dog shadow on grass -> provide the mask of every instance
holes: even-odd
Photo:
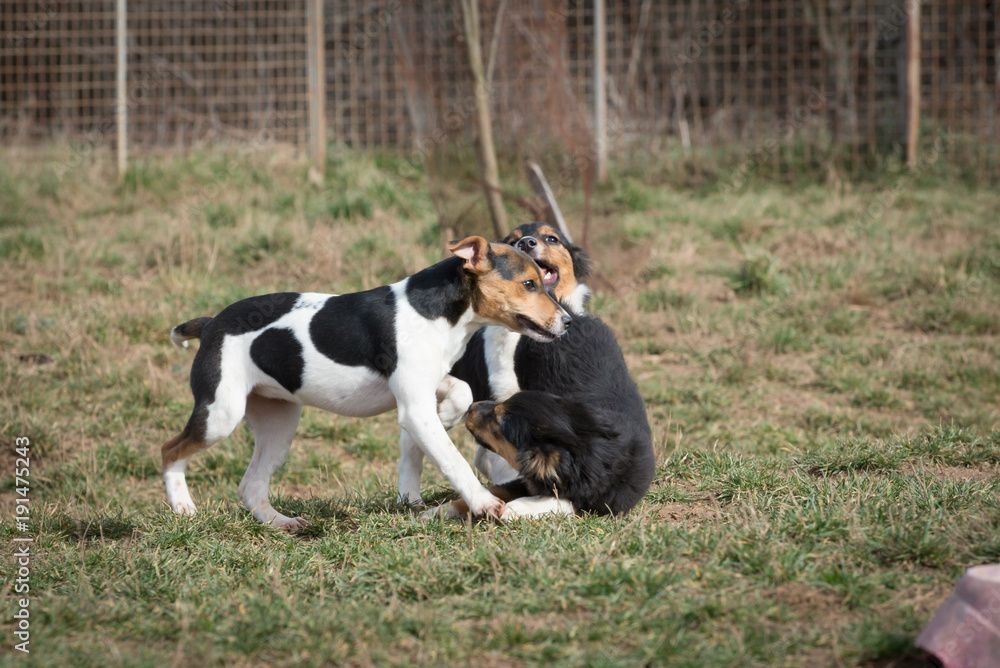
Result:
[[[46,531],[61,536],[69,542],[79,542],[92,540],[105,541],[117,541],[137,539],[142,533],[140,527],[122,514],[118,513],[109,516],[80,519],[75,519],[67,515],[58,515],[48,518],[44,527]]]

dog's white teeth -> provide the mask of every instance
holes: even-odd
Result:
[[[546,283],[551,282],[555,280],[555,275],[552,271],[546,270],[544,274],[543,279]]]

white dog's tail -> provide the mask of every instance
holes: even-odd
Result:
[[[171,329],[170,339],[174,346],[188,348],[188,340],[193,339],[200,339],[203,327],[214,318],[207,317],[201,317],[190,320]]]

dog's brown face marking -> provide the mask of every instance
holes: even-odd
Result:
[[[518,457],[518,449],[504,434],[502,428],[508,404],[489,401],[481,401],[473,404],[466,413],[466,427],[480,445],[498,454],[514,468],[529,477],[548,485],[557,486],[560,482],[559,470],[560,460],[560,451],[544,452],[532,449],[522,455],[522,462]]]
[[[571,254],[558,231],[547,224],[535,222],[521,225],[504,238],[503,242],[516,247],[525,252],[538,264],[542,271],[544,281],[547,287],[552,289],[557,299],[566,300],[572,295],[578,285]]]
[[[516,470],[520,470],[520,464],[517,460],[517,448],[502,434],[501,427],[505,408],[504,404],[488,401],[481,401],[473,404],[466,413],[466,426],[469,431],[482,446],[496,453]]]
[[[539,340],[551,340],[563,334],[566,330],[568,315],[546,291],[541,271],[527,254],[509,245],[501,243],[488,243],[481,237],[470,237],[449,245],[449,250],[466,260],[465,271],[475,279],[472,304],[477,314]]]

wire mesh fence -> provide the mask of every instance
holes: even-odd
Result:
[[[0,5],[0,37],[3,41],[0,51],[0,134],[5,142],[38,140],[54,134],[75,134],[95,131],[102,127],[113,134],[114,124],[115,60],[115,14],[112,2],[6,2]]]
[[[182,146],[205,140],[244,139],[267,132],[276,141],[305,143],[305,14],[301,1],[227,2],[132,2],[128,3],[127,107],[130,145],[142,149]],[[55,136],[94,143],[114,144],[116,108],[115,79],[115,0],[95,2],[0,2],[0,135],[5,143],[32,142]]]
[[[475,104],[489,104],[500,151],[517,158],[552,150],[581,166],[600,135],[607,137],[613,159],[623,163],[643,154],[698,170],[735,165],[737,176],[765,169],[777,175],[832,168],[857,173],[903,153],[905,86],[905,28],[918,0],[639,0],[606,2],[606,128],[594,127],[595,22],[593,2],[581,0],[481,0],[480,32],[489,86],[477,92],[471,82],[460,3],[443,0],[343,0],[324,4],[326,126],[329,140],[345,146],[431,152],[469,145]],[[260,138],[304,146],[308,140],[306,0],[129,1],[128,5],[128,135],[135,150],[182,147],[210,140]],[[91,2],[0,2],[0,138],[6,144],[29,144],[57,136],[115,142],[115,3],[111,0]],[[953,163],[982,178],[999,176],[1000,99],[997,0],[930,0],[920,5],[921,152]]]

